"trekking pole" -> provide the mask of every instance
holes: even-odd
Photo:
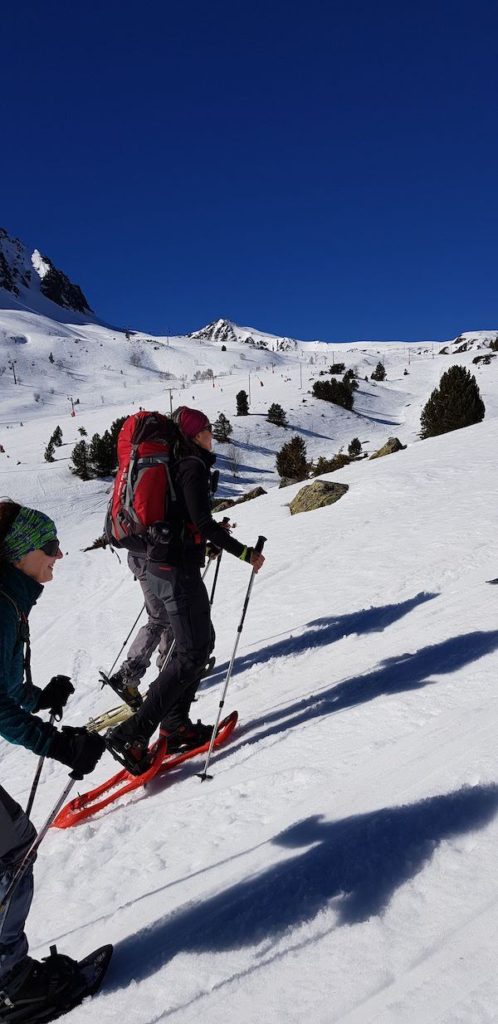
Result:
[[[69,776],[69,780],[45,822],[39,831],[33,842],[27,851],[14,875],[0,904],[0,912],[6,914],[13,894],[19,883],[29,869],[36,857],[38,850],[50,827],[67,798],[76,781],[80,780],[82,776],[72,771]]]
[[[213,604],[214,598],[218,577],[223,550],[221,550],[216,560],[216,566],[214,579],[210,597],[209,602],[211,607]],[[221,524],[223,527],[230,522],[229,517],[224,516]]]
[[[213,778],[207,772],[213,749],[224,703],[233,668],[239,642],[256,573],[253,568],[247,590],[243,607],[241,619],[237,629],[237,635],[226,677],[218,709],[216,721],[213,727],[210,743],[203,770],[198,776],[202,781]],[[255,552],[261,553],[267,538],[260,535],[254,549]]]
[[[220,566],[221,558],[224,551],[220,551],[220,553],[217,557],[216,562],[216,566],[213,584],[209,601],[210,606],[214,605],[213,604],[214,598]]]
[[[45,755],[40,755],[37,768],[33,781],[26,808],[26,814],[29,818],[38,786],[44,762],[45,758]],[[55,720],[55,714],[51,713],[48,724],[53,725]]]
[[[145,609],[145,603],[144,603],[127,636],[123,643],[117,656],[107,675],[110,677],[116,664],[119,659],[122,652],[135,628]]]

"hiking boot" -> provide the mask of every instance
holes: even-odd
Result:
[[[136,684],[126,677],[122,670],[119,670],[111,676],[107,676],[102,670],[100,673],[100,678],[103,686],[108,684],[122,700],[131,707],[133,711],[137,711],[142,704],[143,699],[138,689],[138,684]]]
[[[63,1012],[66,1005],[70,1005],[75,990],[84,980],[77,961],[65,955],[57,953],[57,946],[51,946],[49,955],[40,962],[27,956],[0,982],[0,1020],[16,1022],[35,1020],[49,1020]]]
[[[187,750],[195,749],[204,745],[210,741],[213,729],[213,725],[205,725],[199,719],[195,725],[190,720],[173,730],[171,730],[167,726],[161,726],[160,731],[160,735],[167,738],[167,754]]]
[[[134,735],[136,727],[133,718],[107,731],[105,738],[105,743],[112,756],[122,764],[130,774],[138,776],[147,771],[151,763],[151,759],[148,752],[148,739],[140,734]]]

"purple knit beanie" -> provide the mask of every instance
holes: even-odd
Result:
[[[180,410],[178,414],[177,423],[180,430],[186,437],[193,438],[202,431],[210,427],[210,423],[208,417],[201,411],[189,408],[184,406]]]

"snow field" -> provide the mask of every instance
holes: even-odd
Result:
[[[51,941],[74,956],[110,940],[117,946],[107,985],[96,999],[73,1011],[73,1021],[126,1019],[128,1024],[217,1022],[230,1011],[243,1024],[302,1024],[487,1024],[496,1022],[497,989],[495,959],[498,920],[495,875],[498,797],[496,778],[498,589],[484,583],[498,574],[496,558],[497,454],[496,371],[492,365],[481,372],[487,417],[479,426],[420,443],[384,460],[352,464],[333,477],[351,488],[336,505],[292,518],[287,506],[298,488],[271,489],[265,497],[233,509],[237,537],[250,544],[264,532],[267,562],[255,582],[225,707],[239,710],[240,724],[230,743],[213,756],[213,781],[200,784],[195,761],[74,829],[49,833],[36,864],[36,896],[28,926],[32,953],[44,956]],[[109,484],[71,478],[65,462],[43,463],[43,448],[60,415],[33,406],[24,427],[8,430],[11,464],[1,463],[1,490],[43,509],[57,520],[65,556],[31,617],[34,678],[44,684],[55,671],[72,673],[76,688],[64,718],[78,725],[115,702],[98,687],[98,670],[110,667],[142,603],[126,565],[106,550],[82,551],[101,531]],[[409,376],[372,391],[367,436],[413,441],[422,403],[448,362],[429,353],[411,361]],[[213,722],[249,579],[247,567],[224,554],[214,608],[217,666],[202,688],[193,716]],[[251,417],[247,427],[233,417],[238,431],[249,430],[243,486],[223,471],[222,487],[246,490],[272,466],[271,446],[285,434]],[[2,782],[25,805],[36,764],[32,754],[1,742]],[[47,761],[32,817],[42,823],[66,781],[65,768]],[[101,430],[128,408],[111,385],[105,408],[88,389],[89,431]],[[322,432],[333,440],[312,439],[323,455],[338,450],[340,429],[348,439],[362,433],[330,409]],[[206,381],[193,392],[211,416],[220,409]],[[112,774],[116,764],[105,754],[83,791]],[[286,407],[284,380],[270,393]]]

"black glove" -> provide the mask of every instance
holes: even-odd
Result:
[[[57,760],[73,769],[76,775],[81,777],[88,773],[92,772],[106,748],[103,738],[97,733],[89,733],[84,727],[80,728],[65,726],[60,732],[56,732],[53,737],[48,756]]]
[[[74,691],[74,687],[71,682],[69,677],[65,675],[55,675],[41,692],[37,704],[36,711],[45,709],[49,709],[52,715],[59,721],[62,717],[62,713],[69,697]]]

